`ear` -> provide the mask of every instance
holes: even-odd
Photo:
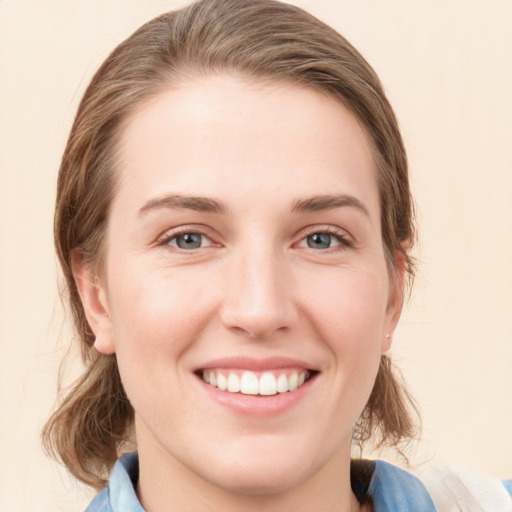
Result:
[[[92,271],[90,263],[85,261],[83,255],[80,251],[76,250],[72,252],[72,269],[74,278],[88,322],[95,336],[94,346],[97,351],[104,354],[111,354],[115,352],[115,347],[113,341],[111,321],[108,308],[106,293],[104,287]]]
[[[391,349],[393,334],[400,318],[404,301],[406,263],[406,256],[398,250],[395,255],[395,264],[394,268],[391,272],[390,279],[390,290],[386,312],[385,331],[381,347],[382,355]]]

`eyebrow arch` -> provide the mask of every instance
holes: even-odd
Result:
[[[225,213],[226,209],[225,205],[219,201],[211,198],[192,196],[185,196],[177,194],[171,194],[149,200],[139,211],[139,215],[143,215],[149,211],[161,208],[189,209],[202,212],[215,213]]]
[[[369,212],[363,203],[355,197],[351,195],[322,195],[318,196],[314,196],[309,198],[293,201],[292,206],[292,212],[313,212],[338,208],[341,207],[352,207],[358,209],[368,217],[369,217]]]

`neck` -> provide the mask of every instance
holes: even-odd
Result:
[[[350,484],[350,445],[346,452],[337,454],[315,472],[303,479],[285,488],[261,489],[226,488],[208,480],[179,461],[159,445],[155,446],[150,442],[139,443],[139,480],[136,492],[145,511],[150,512],[169,512],[177,510],[181,512],[253,512],[264,510],[268,512],[287,512],[291,510],[313,512],[359,512],[370,509],[362,508],[352,492]]]

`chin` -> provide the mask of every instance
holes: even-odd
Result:
[[[279,494],[297,487],[313,477],[325,463],[318,450],[311,450],[306,442],[302,445],[309,449],[299,449],[295,443],[286,442],[279,446],[274,443],[267,443],[263,449],[258,442],[254,442],[244,450],[232,447],[231,458],[224,453],[222,459],[208,464],[208,468],[214,468],[214,471],[209,470],[207,475],[203,473],[203,477],[217,487],[236,494],[258,496]]]
[[[250,466],[246,463],[227,468],[219,467],[211,477],[210,482],[219,488],[223,489],[232,493],[240,495],[264,496],[280,494],[299,486],[308,479],[307,471],[301,472],[297,471],[297,464],[292,464],[274,465],[268,464],[255,465]]]

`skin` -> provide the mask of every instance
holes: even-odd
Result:
[[[116,353],[123,383],[136,412],[136,433],[140,462],[139,499],[148,512],[221,510],[316,511],[360,510],[350,488],[349,460],[352,429],[371,392],[381,356],[390,346],[385,334],[393,332],[400,314],[401,289],[389,276],[382,242],[376,172],[369,140],[352,114],[336,100],[311,89],[285,83],[251,83],[237,76],[206,76],[160,94],[139,108],[124,126],[120,143],[119,184],[110,210],[104,275],[98,281],[76,255],[75,274],[89,321],[96,336],[95,348],[102,353]],[[278,355],[300,359],[316,372],[300,400],[276,415],[243,414],[213,400],[195,372],[208,361],[233,355],[262,359]],[[215,200],[222,211],[205,211],[177,205],[185,195]],[[180,249],[177,234],[198,233],[201,247]],[[330,245],[309,247],[313,233],[330,233]],[[323,198],[317,210],[306,201],[315,196]],[[328,207],[324,196],[344,197]]]

